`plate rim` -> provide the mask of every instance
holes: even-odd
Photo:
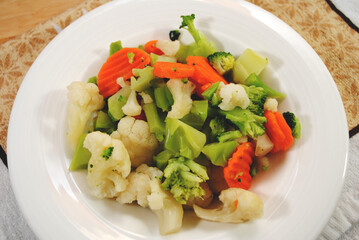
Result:
[[[95,9],[85,14],[77,19],[64,29],[52,40],[49,43],[41,52],[32,65],[25,76],[16,96],[10,116],[7,141],[8,147],[8,161],[11,184],[15,194],[16,200],[20,208],[22,213],[27,212],[25,211],[25,206],[18,200],[21,194],[14,184],[15,180],[15,170],[13,167],[13,159],[12,161],[13,151],[12,143],[14,140],[11,134],[14,130],[13,121],[15,109],[18,108],[19,96],[23,95],[24,87],[30,82],[30,78],[33,67],[38,65],[43,59],[47,51],[69,32],[70,32],[85,21],[100,13],[113,5],[120,5],[125,4],[128,2],[133,2],[133,0],[121,0],[117,1],[113,1],[106,3]],[[238,0],[224,0],[227,2],[232,2],[239,5],[243,5],[247,8],[248,6],[268,15],[286,26],[288,32],[295,35],[300,38],[303,44],[307,45],[306,47],[312,51],[323,67],[331,81],[327,81],[336,92],[336,98],[339,98],[341,107],[341,114],[345,121],[345,129],[348,129],[347,121],[342,100],[337,87],[328,69],[315,51],[305,39],[285,22],[271,13],[249,2]],[[339,192],[341,192],[344,184],[344,180],[347,172],[347,168],[349,149],[349,132],[346,130],[346,137],[344,141],[345,148],[344,152],[345,152],[343,171]],[[326,222],[322,223],[320,228],[323,230],[339,201],[341,194],[336,194],[335,204],[332,204],[331,210],[327,212],[328,217]],[[31,222],[30,216],[23,214],[31,229],[35,232]],[[215,0],[213,1],[203,1],[206,2],[220,2],[220,0]],[[199,2],[202,0],[191,0],[194,2]],[[142,0],[135,0],[141,3]],[[318,235],[321,233],[319,230]],[[36,234],[40,234],[37,231]]]

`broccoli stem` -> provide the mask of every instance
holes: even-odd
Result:
[[[151,102],[153,103],[150,103],[144,104],[143,109],[145,113],[146,117],[148,123],[150,128],[150,132],[154,133],[157,139],[161,142],[164,140],[165,132],[165,126],[164,122],[160,119],[155,103]]]
[[[192,107],[189,113],[182,118],[181,121],[199,130],[201,129],[204,123],[207,118],[208,110],[208,101],[206,100],[196,100],[192,102]]]
[[[260,79],[255,73],[253,73],[248,76],[248,77],[244,82],[245,85],[250,86],[262,87],[268,95],[269,97],[276,98],[280,99],[285,97],[286,95],[282,93],[276,91],[268,86],[262,81]]]
[[[89,160],[91,156],[91,152],[86,148],[83,145],[83,143],[87,135],[88,134],[84,134],[80,136],[76,147],[75,153],[72,160],[70,165],[69,168],[70,171],[74,171],[80,169],[87,169]]]
[[[188,30],[189,32],[197,43],[201,40],[201,37],[199,32],[195,27],[193,21],[188,21],[187,24]]]
[[[173,155],[170,150],[165,150],[153,157],[153,159],[154,165],[161,170],[164,171],[164,170],[167,166],[168,165],[168,161],[173,157]]]
[[[220,142],[224,142],[232,140],[234,140],[241,137],[242,135],[240,131],[238,130],[234,130],[232,131],[228,131],[223,133],[218,136],[218,141]]]
[[[229,142],[217,143],[212,143],[204,146],[202,150],[203,154],[207,156],[214,166],[226,166],[228,160],[235,150],[238,144],[236,141],[227,141]]]
[[[174,101],[171,93],[168,88],[165,84],[164,84],[157,87],[154,90],[154,95],[156,104],[158,108],[162,109],[163,113],[165,111],[169,111],[170,107],[173,105]]]

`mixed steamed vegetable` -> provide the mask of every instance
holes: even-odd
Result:
[[[87,169],[87,181],[92,194],[98,198],[112,198],[123,204],[135,202],[142,207],[148,207],[157,215],[161,234],[168,234],[178,232],[182,226],[183,209],[192,208],[198,217],[213,221],[237,223],[261,217],[263,213],[263,202],[257,195],[249,191],[252,178],[269,167],[268,155],[275,152],[286,151],[293,145],[294,139],[300,137],[300,120],[291,112],[282,113],[278,111],[278,100],[286,96],[269,87],[258,77],[268,63],[268,59],[248,48],[237,59],[230,52],[222,52],[197,29],[194,24],[195,14],[182,17],[180,28],[188,31],[195,40],[189,46],[179,42],[180,30],[172,30],[169,35],[170,39],[160,40],[150,40],[137,48],[123,47],[120,40],[110,45],[110,55],[99,71],[98,76],[89,78],[88,82],[72,82],[68,88],[69,112],[68,142],[74,154],[69,170]],[[219,207],[211,209],[210,205],[218,200],[223,203]]]

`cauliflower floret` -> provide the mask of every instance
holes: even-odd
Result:
[[[133,167],[137,167],[143,163],[150,163],[156,150],[158,146],[158,142],[154,134],[151,133],[147,122],[142,120],[137,120],[132,117],[126,116],[119,121],[117,131],[114,131],[111,136],[121,140],[125,146],[129,154],[131,160],[131,164]]]
[[[173,103],[172,108],[168,113],[167,117],[176,119],[180,119],[189,113],[192,106],[192,101],[191,96],[195,88],[195,86],[192,82],[188,81],[183,81],[180,79],[170,79],[167,83],[167,87],[168,87],[172,95],[174,100],[174,105]]]
[[[162,171],[154,167],[150,167],[145,164],[141,164],[134,173],[133,171],[128,178],[129,183],[127,189],[118,196],[117,201],[124,203],[131,203],[137,200],[137,203],[143,207],[148,207],[157,215],[159,223],[160,233],[163,235],[178,232],[182,226],[183,210],[182,205],[175,200],[172,195],[165,191],[162,186],[160,178],[163,174]]]
[[[237,188],[229,188],[222,191],[218,199],[224,204],[218,208],[214,209],[204,209],[195,205],[193,207],[196,214],[200,218],[212,221],[234,223],[239,223],[247,221],[254,219],[259,218],[263,215],[263,207],[264,205],[261,199],[255,194],[249,191],[243,189]]]
[[[128,82],[124,81],[124,78],[123,77],[119,77],[116,81],[117,84],[120,85],[121,88],[130,88],[130,84]]]
[[[125,115],[130,116],[136,116],[141,114],[142,108],[139,104],[137,100],[137,96],[136,91],[132,90],[131,93],[128,98],[126,103],[122,108],[123,111]]]
[[[88,170],[87,181],[93,195],[100,199],[105,198],[112,198],[118,196],[119,193],[126,189],[127,183],[126,177],[130,174],[131,168],[131,164],[129,155],[124,145],[120,140],[111,138],[109,135],[99,132],[92,132],[87,135],[83,144],[91,153],[91,157],[89,161]]]
[[[225,111],[229,111],[233,109],[237,106],[243,108],[241,109],[245,109],[249,106],[250,102],[250,101],[247,94],[245,90],[240,84],[235,84],[231,83],[221,87],[219,94],[222,99],[222,102],[217,106],[221,109]]]
[[[159,222],[160,233],[163,235],[169,234],[177,232],[181,229],[183,216],[183,209],[181,204],[176,201],[172,195],[164,190],[161,184],[160,180],[150,182],[151,190],[151,195],[148,196],[149,205],[151,210],[156,214]]]
[[[267,97],[266,101],[265,102],[263,107],[265,112],[267,110],[275,112],[278,111],[278,101],[274,98]]]
[[[147,93],[143,92],[141,92],[138,94],[142,97],[144,105],[145,104],[152,103],[153,101],[152,97]]]
[[[149,202],[147,198],[151,193],[151,189],[150,182],[157,178],[161,178],[163,174],[162,171],[154,167],[150,167],[145,164],[141,164],[135,171],[131,172],[127,179],[128,183],[127,187],[125,191],[121,192],[117,199],[121,204],[127,203],[131,203],[136,200],[139,205],[143,207],[149,207]]]
[[[177,40],[173,41],[167,40],[158,40],[156,43],[156,47],[161,50],[164,54],[164,55],[174,57],[178,51],[180,47],[180,42]]]
[[[84,132],[86,124],[90,117],[93,112],[103,108],[105,103],[102,96],[99,94],[99,90],[97,86],[92,83],[80,82],[73,82],[67,87],[68,91],[67,97],[69,101],[68,108],[68,125],[67,138],[70,146],[73,151],[75,150],[78,140],[82,133]]]

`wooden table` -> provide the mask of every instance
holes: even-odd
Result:
[[[82,2],[84,0],[0,0],[0,44],[35,27],[38,24],[49,19]]]

